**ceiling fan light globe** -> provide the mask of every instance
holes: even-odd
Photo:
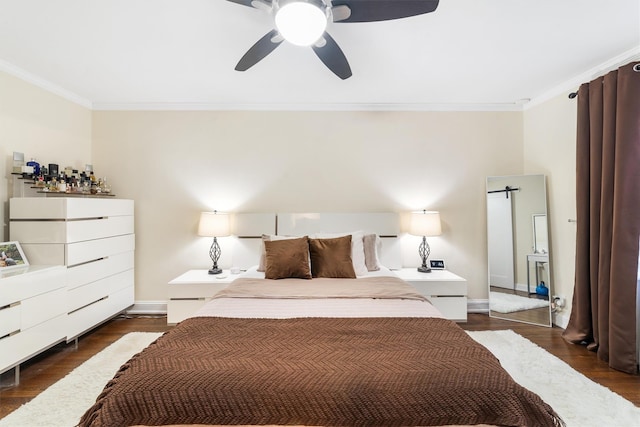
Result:
[[[314,4],[302,1],[295,1],[286,4],[278,9],[275,16],[275,23],[276,27],[285,40],[295,45],[302,46],[309,46],[315,43],[323,34],[327,25],[327,17],[326,12]]]

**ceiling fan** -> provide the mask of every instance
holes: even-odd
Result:
[[[352,74],[349,64],[343,52],[333,38],[325,31],[328,23],[371,22],[398,19],[433,12],[437,7],[440,0],[227,0],[235,3],[265,11],[273,15],[275,27],[252,46],[244,55],[235,67],[236,71],[246,71],[268,55],[285,40],[300,46],[310,46],[323,63],[335,74],[342,79],[348,79]]]

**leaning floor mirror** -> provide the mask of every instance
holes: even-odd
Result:
[[[549,233],[547,223],[548,214],[546,188],[546,180],[544,175],[522,175],[518,176],[498,176],[488,177],[486,185],[489,294],[490,316],[498,318],[551,327],[552,323],[550,301],[552,285],[551,280]]]

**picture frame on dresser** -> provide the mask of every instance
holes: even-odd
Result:
[[[29,266],[28,260],[23,250],[18,241],[9,241],[5,242],[0,242],[0,271],[5,271],[13,269],[26,267]]]

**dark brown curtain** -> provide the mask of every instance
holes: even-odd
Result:
[[[577,157],[577,229],[575,282],[572,311],[568,325],[563,335],[568,342],[585,344],[612,368],[629,373],[638,374],[636,302],[639,242],[640,236],[640,64],[631,63],[581,86],[578,92]]]

